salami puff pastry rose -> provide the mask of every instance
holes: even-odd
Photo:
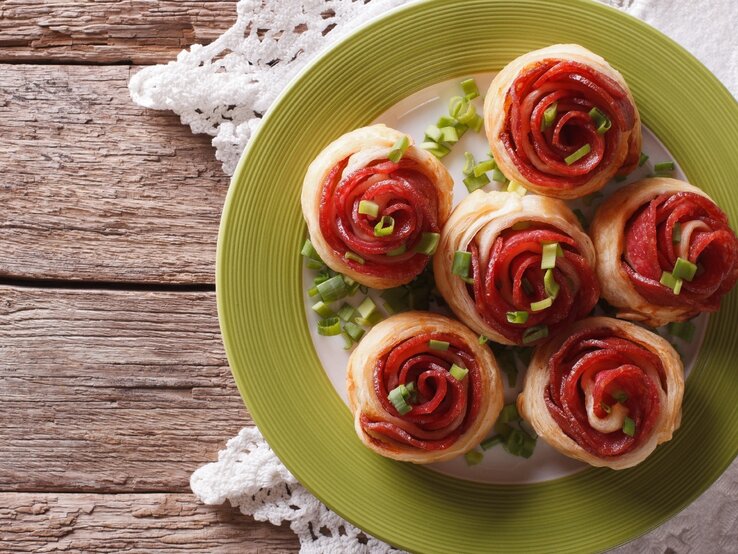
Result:
[[[537,348],[528,368],[523,390],[517,402],[520,415],[532,425],[538,435],[561,453],[592,465],[621,469],[632,467],[647,458],[658,445],[671,439],[681,420],[681,407],[684,387],[683,366],[678,354],[665,339],[632,323],[605,317],[593,317],[578,322]]]
[[[489,348],[479,344],[477,336],[458,322],[437,314],[415,311],[393,316],[379,323],[367,333],[350,357],[347,373],[349,404],[354,416],[356,433],[365,445],[379,454],[393,459],[421,464],[448,460],[464,454],[476,446],[490,431],[503,405],[503,387],[498,366]]]
[[[485,128],[492,152],[499,167],[507,177],[540,194],[565,199],[578,198],[598,190],[616,175],[626,175],[637,167],[641,145],[641,127],[639,115],[632,95],[623,77],[601,57],[578,45],[555,45],[528,53],[512,61],[496,75],[487,93],[484,109]]]
[[[451,210],[453,181],[445,167],[431,154],[414,146],[407,135],[383,125],[374,125],[349,132],[328,145],[309,166],[302,188],[302,209],[314,248],[328,266],[366,286],[383,289],[408,283],[424,269],[435,250],[440,230]]]
[[[738,242],[725,214],[702,190],[685,182],[669,178],[651,178],[635,182],[617,191],[601,205],[589,229],[598,255],[597,271],[602,287],[602,296],[619,311],[618,317],[640,321],[652,326],[661,326],[668,322],[685,320],[703,312],[715,312],[719,307],[721,298],[730,291],[738,279]]]

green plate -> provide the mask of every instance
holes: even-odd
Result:
[[[687,382],[682,429],[640,466],[621,472],[593,468],[549,482],[526,485],[486,485],[446,477],[422,468],[385,459],[364,448],[355,436],[351,415],[332,387],[317,358],[305,323],[298,251],[305,232],[299,201],[302,178],[310,161],[336,136],[367,123],[404,97],[436,82],[477,72],[497,70],[522,53],[554,43],[577,42],[603,56],[623,73],[635,96],[644,122],[675,156],[691,182],[705,189],[736,223],[738,219],[738,106],[726,89],[691,55],[649,26],[614,9],[583,0],[550,1],[542,0],[428,0],[401,8],[360,29],[316,60],[292,82],[274,105],[240,161],[225,204],[218,245],[217,286],[219,315],[228,358],[240,391],[256,423],[280,459],[305,486],[334,511],[372,535],[405,549],[420,552],[589,552],[612,548],[657,526],[690,503],[726,469],[738,452],[738,375],[733,362],[738,356],[738,293],[725,297],[720,312],[712,318],[696,367]]]

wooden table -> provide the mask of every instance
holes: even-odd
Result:
[[[234,22],[236,1],[2,0],[0,9],[0,159],[2,222],[0,269],[0,551],[104,551],[295,552],[299,545],[289,528],[256,523],[232,509],[203,507],[189,491],[188,478],[193,469],[214,458],[218,449],[243,426],[252,424],[234,385],[222,347],[214,298],[214,263],[217,228],[228,181],[214,157],[209,137],[192,135],[173,114],[142,110],[131,103],[126,83],[141,65],[166,62],[191,43],[207,43]],[[728,488],[738,482],[735,463]]]

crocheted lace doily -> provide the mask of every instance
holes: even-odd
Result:
[[[361,23],[406,1],[399,0],[240,0],[237,5],[237,22],[219,38],[207,46],[194,45],[168,64],[145,68],[132,77],[129,87],[133,100],[144,107],[175,111],[194,133],[210,134],[225,173],[232,174],[242,151],[271,103],[288,82],[320,49],[354,30]],[[192,491],[206,504],[230,503],[256,519],[277,525],[287,521],[300,540],[302,553],[396,553],[401,552],[366,535],[333,513],[302,487],[276,457],[256,428],[245,428],[219,454],[218,461],[202,467],[191,476]],[[669,0],[604,0],[610,4],[648,21],[682,42],[727,84],[735,95],[738,91],[738,50],[730,22],[738,16],[738,3],[731,0],[711,0],[695,8],[692,3],[674,3]],[[663,527],[640,540],[637,547],[641,552],[685,551],[689,544],[710,544],[705,532],[715,531],[715,521],[720,522],[721,537],[736,537],[738,510],[716,511],[732,503],[731,488],[738,486],[735,475],[725,475],[716,486],[721,502],[698,503]],[[691,17],[674,17],[674,11],[686,10],[691,5]],[[711,40],[704,41],[709,27]]]

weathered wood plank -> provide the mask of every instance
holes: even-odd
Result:
[[[0,286],[0,482],[0,491],[175,492],[189,490],[189,474],[202,464],[215,458],[218,450],[250,420],[235,387],[222,347],[217,318],[214,293],[40,289]]]
[[[209,1],[205,0],[162,0],[153,2],[144,0],[97,0],[93,2],[82,0],[4,0],[0,5],[0,61],[31,62],[116,63],[127,62],[138,64],[162,63],[174,58],[180,50],[194,43],[206,44],[212,41],[236,21],[236,0]]]
[[[0,218],[0,275],[19,278],[87,280],[157,283],[212,283],[214,279],[214,258],[219,217],[228,184],[206,136],[194,136],[172,114],[142,109],[131,103],[126,86],[131,69],[123,66],[0,65],[0,205],[4,206]]]
[[[137,494],[103,495],[94,494],[0,493],[0,548],[4,552],[79,552],[90,553],[117,552],[146,553],[150,552],[269,553],[297,552],[299,545],[297,539],[287,526],[275,527],[268,523],[257,523],[232,508],[225,506],[216,508],[203,506],[191,495],[177,494]]]

